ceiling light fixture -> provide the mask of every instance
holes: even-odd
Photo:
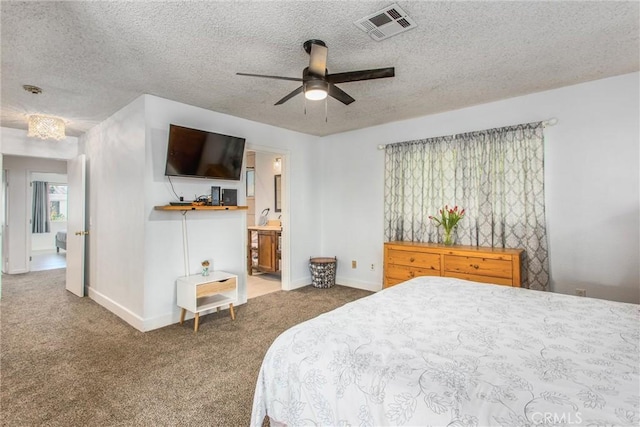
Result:
[[[305,89],[304,93],[306,99],[311,100],[322,100],[326,98],[328,94],[328,83],[324,81],[320,80],[312,80],[305,83]]]
[[[65,138],[65,123],[62,119],[54,117],[38,115],[30,115],[28,121],[28,132],[27,136],[43,139],[48,139],[61,140]]]

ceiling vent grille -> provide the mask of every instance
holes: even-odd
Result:
[[[368,34],[375,40],[380,41],[400,33],[416,27],[418,25],[395,3],[387,7],[353,23],[359,28]]]

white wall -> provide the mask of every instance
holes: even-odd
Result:
[[[639,241],[640,231],[639,145],[640,138],[639,73],[625,75],[453,111],[330,136],[322,139],[322,170],[318,179],[322,182],[322,254],[338,256],[338,283],[379,290],[382,280],[383,240],[384,152],[377,149],[377,145],[485,129],[554,118],[560,119],[558,124],[545,130],[545,169],[546,205],[552,290],[573,295],[576,288],[585,288],[588,296],[636,303],[640,301]],[[358,261],[358,269],[350,269],[351,259]],[[368,270],[371,263],[375,265],[375,271]]]
[[[7,240],[6,244],[5,261],[3,265],[3,272],[10,274],[24,273],[29,271],[30,240],[32,234],[30,228],[31,208],[32,204],[30,182],[31,172],[37,171],[66,174],[66,161],[6,155],[3,158],[4,168],[7,172],[8,187],[7,198],[7,210],[8,214],[7,229],[3,238]]]
[[[144,98],[140,97],[83,135],[80,141],[87,157],[88,201],[86,214],[89,224],[89,234],[87,238],[89,264],[88,273],[88,284],[89,296],[127,321],[140,329],[144,321],[144,297],[143,286],[145,274],[144,243],[144,226],[147,214],[145,210],[145,121]]]
[[[75,158],[78,154],[78,138],[69,136],[60,141],[44,140],[36,138],[27,137],[27,130],[8,128],[3,127],[1,130],[1,139],[0,150],[3,155],[7,155],[24,156],[38,158],[45,158],[65,160]]]
[[[153,206],[164,205],[177,199],[168,180],[164,175],[169,127],[170,123],[246,138],[248,145],[285,153],[290,162],[287,179],[292,183],[284,189],[291,193],[290,224],[293,233],[301,237],[291,243],[290,287],[294,288],[310,283],[307,262],[309,254],[316,253],[320,245],[318,209],[317,189],[314,182],[315,168],[308,166],[318,154],[313,144],[318,138],[194,107],[145,94],[87,133],[79,140],[88,157],[90,234],[89,239],[90,266],[89,295],[138,329],[148,330],[174,323],[178,320],[179,310],[176,305],[175,279],[185,274],[182,226],[182,215],[178,212],[155,211]],[[246,214],[242,211],[200,211],[186,213],[189,258],[187,263],[190,274],[198,273],[202,259],[212,260],[214,269],[225,270],[239,275],[240,303],[246,301]],[[190,199],[195,195],[208,194],[212,185],[238,189],[238,204],[243,205],[246,201],[244,175],[242,182],[181,178],[171,178],[177,195]]]

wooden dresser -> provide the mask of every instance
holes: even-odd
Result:
[[[524,255],[524,249],[508,249],[455,245],[451,246],[431,243],[399,242],[389,242],[384,244],[384,288],[389,287],[418,276],[437,276],[452,277],[486,283],[492,283],[509,286],[520,287],[522,282],[522,264],[521,260]]]

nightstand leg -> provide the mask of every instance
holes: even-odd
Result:
[[[230,313],[232,320],[235,320],[235,315],[233,305],[234,304],[230,303],[229,306]]]
[[[218,312],[220,312],[220,307],[217,307],[216,310]]]
[[[180,321],[181,326],[184,322],[184,320],[186,313],[186,309],[182,308],[181,310]]]
[[[199,327],[199,313],[195,313],[194,322],[194,332],[197,332]]]

